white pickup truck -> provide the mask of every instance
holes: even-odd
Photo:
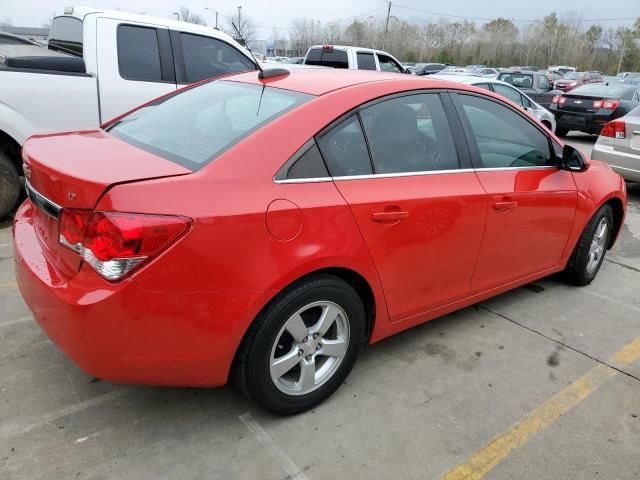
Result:
[[[387,52],[368,48],[339,45],[314,45],[309,48],[303,62],[304,65],[309,65],[348,69],[369,70],[402,73],[411,73],[411,71],[403,66],[397,59]]]
[[[82,7],[67,9],[52,20],[47,49],[34,46],[0,46],[0,219],[11,211],[19,197],[22,171],[20,148],[27,138],[36,133],[64,130],[79,130],[93,128],[147,101],[191,83],[221,74],[258,69],[250,53],[228,35],[212,28],[160,18]]]

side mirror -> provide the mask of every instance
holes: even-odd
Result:
[[[566,144],[563,149],[562,157],[560,160],[560,165],[559,165],[561,169],[573,172],[582,172],[586,170],[588,165],[586,160],[582,153],[577,149],[570,145]]]

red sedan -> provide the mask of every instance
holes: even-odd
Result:
[[[625,182],[604,163],[585,160],[579,152],[561,142],[526,111],[485,89],[391,73],[328,70],[248,73],[207,82],[159,99],[96,130],[35,136],[27,141],[23,152],[29,197],[15,215],[14,236],[17,281],[24,299],[48,336],[82,368],[98,377],[116,382],[192,386],[221,386],[232,377],[244,393],[266,409],[286,414],[304,411],[330,396],[347,377],[362,346],[561,270],[570,283],[584,286],[593,280],[623,221],[626,207]]]

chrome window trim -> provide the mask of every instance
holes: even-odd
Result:
[[[384,178],[393,178],[415,176],[437,175],[446,174],[467,173],[491,171],[538,170],[558,169],[558,167],[545,165],[547,166],[504,167],[490,167],[461,169],[439,170],[412,172],[404,172],[381,174],[356,175],[350,176],[327,177],[292,179],[279,180],[273,179],[274,183],[279,184],[314,183],[333,181],[369,179]]]
[[[25,187],[27,195],[31,201],[45,213],[56,220],[59,216],[59,213],[62,208],[61,206],[50,200],[46,197],[33,188],[29,181],[25,178]]]

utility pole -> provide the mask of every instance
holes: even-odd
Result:
[[[241,14],[242,6],[239,6],[237,7],[238,11],[238,29],[242,30],[241,23]]]
[[[219,29],[218,26],[218,18],[219,12],[217,11],[215,11],[208,7],[204,7],[206,8],[204,9],[212,12],[215,13],[215,29]]]
[[[388,31],[388,27],[389,23],[391,6],[392,6],[392,2],[391,1],[387,1],[388,5],[388,9],[387,14],[385,28],[385,38]]]
[[[619,74],[622,66],[622,62],[624,54],[626,47],[627,35],[625,35],[623,39],[623,43],[621,52],[618,66],[616,74]]]

